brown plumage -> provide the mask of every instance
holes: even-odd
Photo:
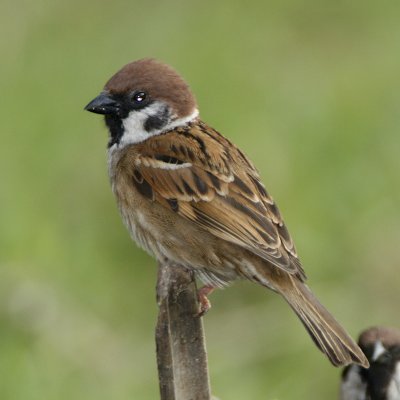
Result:
[[[370,353],[372,358],[373,349],[374,345],[379,341],[385,348],[389,348],[395,346],[400,346],[400,330],[396,328],[380,326],[372,327],[363,331],[360,335],[358,342],[361,348],[365,351],[366,355]]]
[[[180,76],[169,67],[154,60],[145,59],[129,64],[108,81],[104,92],[86,107],[90,111],[106,114],[106,122],[110,129],[109,162],[111,183],[123,218],[133,238],[160,261],[169,261],[193,269],[208,286],[221,287],[237,279],[247,279],[280,293],[300,318],[314,341],[335,366],[355,362],[367,367],[368,362],[359,348],[305,285],[306,278],[293,242],[276,205],[260,180],[259,174],[249,159],[231,142],[198,118],[194,97]]]
[[[128,64],[112,77],[105,85],[105,90],[112,94],[119,96],[137,90],[141,90],[158,99],[168,101],[178,116],[182,117],[186,115],[197,106],[196,101],[187,84],[172,68],[153,59],[146,58]]]

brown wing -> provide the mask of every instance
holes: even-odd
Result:
[[[151,198],[198,225],[218,237],[241,246],[247,249],[275,265],[291,273],[300,273],[304,278],[304,273],[299,262],[293,242],[284,224],[276,205],[265,189],[255,168],[240,150],[217,132],[200,121],[149,139],[145,142],[135,146],[139,155],[133,173],[134,183],[142,193],[147,193]]]

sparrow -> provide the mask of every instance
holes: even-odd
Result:
[[[129,63],[110,78],[99,95],[84,108],[88,111],[104,115],[109,132],[108,151],[108,166],[111,185],[123,220],[133,239],[161,263],[171,263],[193,271],[206,285],[198,292],[203,314],[209,307],[207,296],[214,288],[221,288],[238,279],[246,279],[281,294],[297,315],[316,344],[335,366],[357,363],[368,368],[368,361],[360,349],[334,318],[320,303],[305,283],[306,277],[291,237],[276,205],[261,181],[257,169],[238,147],[200,119],[196,100],[188,85],[174,69],[154,59],[145,58]]]
[[[347,366],[343,371],[341,385],[341,400],[400,400],[400,330],[386,327],[373,327],[361,332],[358,343],[370,362],[370,368],[366,369],[356,365]]]

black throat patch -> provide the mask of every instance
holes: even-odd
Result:
[[[106,115],[105,118],[105,122],[110,132],[110,139],[108,143],[108,148],[112,147],[115,144],[119,144],[124,132],[124,130],[121,118],[115,115]]]
[[[397,365],[400,361],[400,346],[391,346],[380,356],[376,360],[372,361],[369,369],[363,369],[362,371],[364,375],[363,380],[367,381],[367,390],[370,400],[386,400],[388,395],[387,391],[394,377]]]

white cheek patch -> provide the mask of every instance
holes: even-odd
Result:
[[[144,126],[149,117],[157,115],[165,106],[158,102],[156,102],[142,110],[137,110],[131,111],[127,117],[123,121],[124,134],[123,135],[118,146],[119,147],[124,147],[125,145],[139,143],[158,133],[155,131],[150,131],[145,130]]]
[[[372,361],[376,361],[382,354],[386,352],[386,350],[381,341],[379,340],[375,343],[374,350],[372,357]]]
[[[193,120],[198,117],[199,113],[198,109],[194,109],[194,110],[191,114],[187,116],[182,118],[176,119],[167,124],[162,130],[163,131],[167,131],[173,129],[177,127],[186,125],[187,124]]]
[[[149,117],[160,115],[165,112],[166,105],[161,102],[155,102],[142,110],[135,110],[130,112],[128,116],[122,121],[124,130],[124,133],[118,145],[119,148],[125,147],[126,145],[139,143],[163,132],[176,128],[176,127],[185,125],[196,118],[198,115],[198,111],[196,108],[189,116],[178,119],[173,119],[160,129],[159,130],[155,129],[148,131],[145,128],[145,124]]]
[[[390,400],[399,400],[400,398],[400,360],[396,365],[394,373],[390,384],[388,388],[387,395],[387,399]]]

